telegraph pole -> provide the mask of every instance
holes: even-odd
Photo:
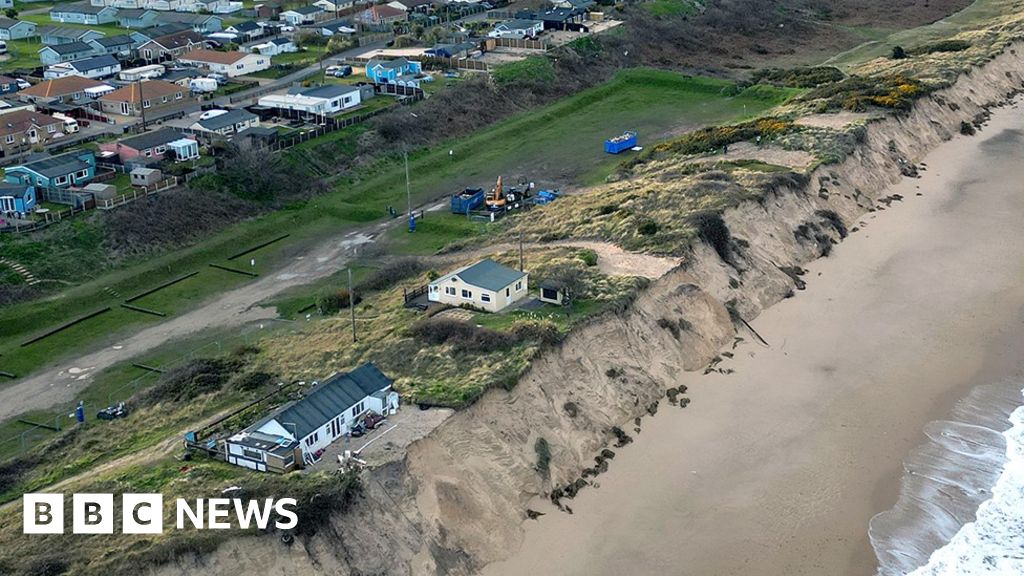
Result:
[[[357,342],[354,303],[354,296],[352,278],[352,271],[350,266],[348,270],[349,303],[352,335],[353,342]]]
[[[407,193],[407,215],[411,223],[412,217],[411,192],[407,146],[403,150],[404,161],[405,165],[405,173]]]
[[[524,256],[523,237],[523,233],[520,229],[519,238],[519,254],[520,272],[524,272]]]

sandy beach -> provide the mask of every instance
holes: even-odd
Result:
[[[905,199],[848,225],[859,228],[828,257],[811,264],[805,277],[808,289],[766,311],[751,323],[770,345],[754,344],[750,334],[719,367],[735,370],[730,375],[681,373],[678,381],[690,387],[693,403],[686,411],[664,405],[657,416],[645,419],[634,444],[619,451],[608,473],[569,503],[575,514],[560,513],[540,498],[531,506],[549,514],[527,525],[523,547],[508,560],[486,567],[487,576],[534,574],[586,575],[870,575],[877,563],[867,537],[870,517],[892,506],[898,495],[902,459],[925,438],[921,429],[931,420],[943,418],[973,386],[1019,375],[1024,341],[1024,179],[1024,114],[1010,107],[996,110],[988,127],[975,137],[956,137],[929,154],[921,179],[906,179],[889,192]]]

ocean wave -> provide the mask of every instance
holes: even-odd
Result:
[[[878,559],[880,576],[1024,575],[1024,412],[1021,385],[1018,381],[977,387],[956,406],[952,420],[932,422],[924,429],[929,441],[912,452],[905,462],[900,497],[892,509],[875,516],[870,523],[869,534]]]

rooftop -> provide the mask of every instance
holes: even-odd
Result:
[[[296,94],[307,97],[316,98],[324,98],[326,99],[339,97],[350,93],[357,92],[361,89],[356,85],[328,84],[322,86],[311,88],[305,88],[297,87],[289,90],[289,94]]]
[[[0,16],[0,29],[9,29],[20,23],[20,21],[13,19],[5,17]]]
[[[119,144],[138,150],[143,150],[170,143],[183,138],[185,134],[172,128],[165,127],[155,131],[149,132],[120,140]]]
[[[51,14],[56,13],[78,13],[95,15],[106,9],[106,6],[94,6],[88,2],[78,2],[76,3],[54,6],[50,11]]]
[[[205,49],[197,49],[189,52],[180,57],[180,60],[187,60],[210,63],[223,64],[233,64],[246,57],[248,54],[236,51],[230,52],[223,52]]]
[[[50,49],[60,55],[64,55],[71,54],[89,52],[93,52],[93,47],[86,43],[81,41],[76,41],[68,43],[46,46],[39,51]]]
[[[159,80],[148,80],[140,83],[132,83],[107,94],[101,97],[101,100],[120,102],[141,102],[143,94],[146,99],[150,99],[177,93],[182,91],[182,87],[175,84]]]
[[[106,67],[111,67],[119,65],[119,61],[112,55],[101,55],[78,60],[69,63],[74,69],[80,72],[85,72]]]
[[[449,274],[433,282],[438,284],[451,277],[457,276],[465,283],[491,291],[498,291],[526,276],[526,273],[502,265],[488,258],[477,263]]]
[[[200,126],[208,130],[215,131],[245,121],[258,117],[256,115],[243,109],[234,109],[222,114],[203,120],[197,122]]]
[[[49,80],[45,80],[22,91],[21,94],[37,97],[54,97],[78,93],[83,91],[88,88],[94,88],[108,86],[102,82],[75,75]]]
[[[350,372],[336,374],[316,387],[302,399],[284,407],[256,424],[247,431],[255,431],[268,421],[276,420],[288,430],[293,430],[298,441],[318,429],[368,396],[392,386],[393,382],[372,363],[367,363]]]
[[[127,35],[122,34],[113,36],[98,38],[91,41],[96,43],[106,48],[128,44],[132,44],[133,42],[132,38]]]
[[[38,160],[17,166],[12,167],[7,170],[10,171],[20,168],[26,169],[50,178],[64,175],[91,167],[89,163],[79,158],[82,154],[82,151],[74,151],[54,156],[47,157]]]

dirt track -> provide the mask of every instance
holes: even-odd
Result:
[[[37,374],[0,390],[0,422],[30,410],[43,409],[74,401],[76,393],[90,384],[94,374],[170,342],[207,330],[237,327],[255,321],[278,317],[276,310],[256,305],[290,288],[308,284],[344,269],[352,258],[354,247],[373,242],[387,226],[395,225],[394,221],[388,221],[326,240],[276,272],[222,294],[192,310],[157,325],[146,328],[116,344],[62,362]],[[677,264],[675,260],[631,253],[609,243],[590,241],[547,243],[545,246],[568,245],[595,250],[599,256],[599,268],[604,274],[659,277]],[[495,245],[471,252],[462,252],[451,256],[459,259],[498,252],[512,245]],[[429,207],[429,212],[444,208],[442,203]]]

